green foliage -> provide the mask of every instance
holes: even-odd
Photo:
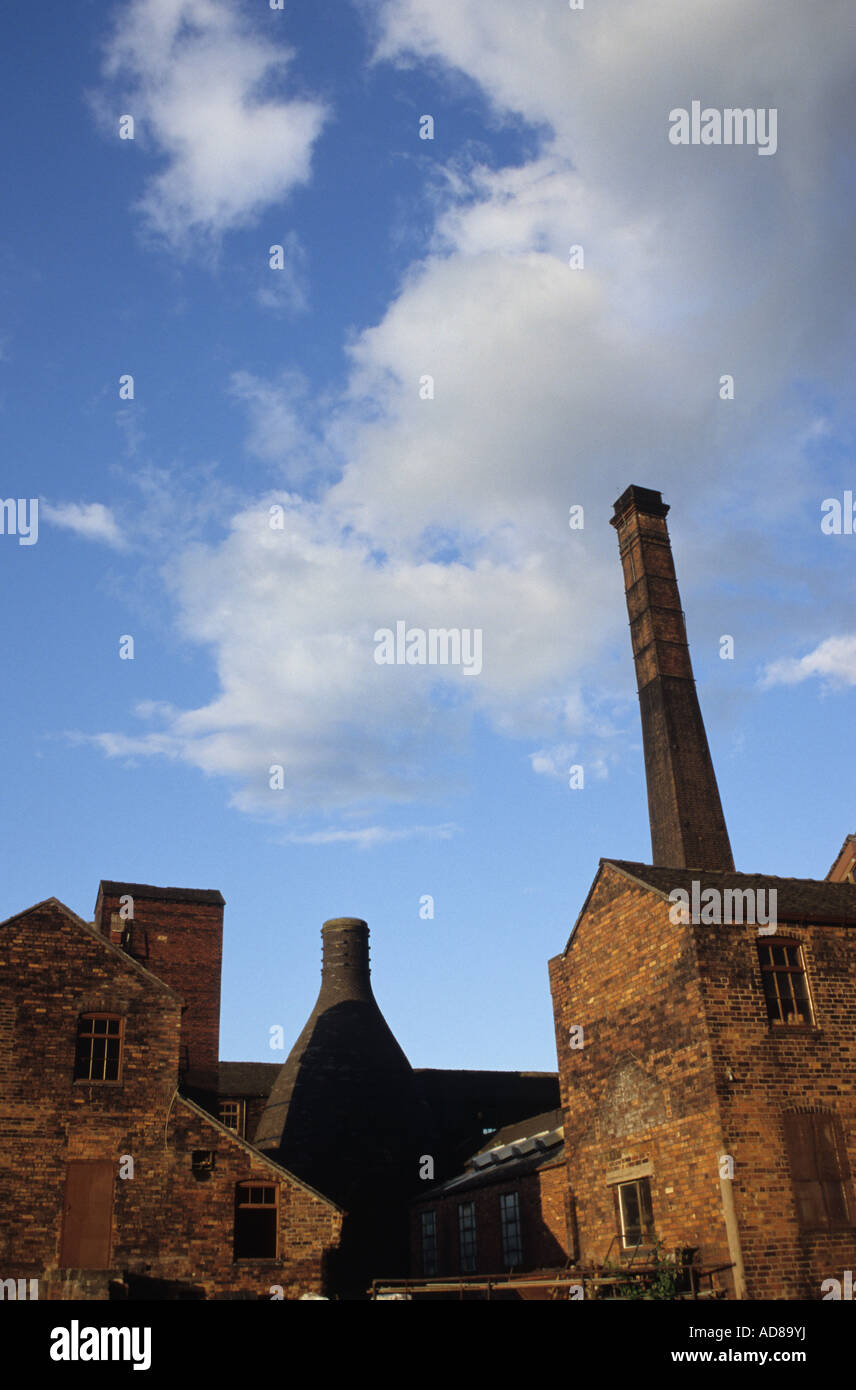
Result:
[[[674,1255],[668,1256],[663,1253],[663,1244],[659,1240],[645,1264],[654,1266],[653,1272],[650,1268],[636,1278],[630,1277],[631,1268],[623,1264],[604,1265],[603,1273],[607,1275],[624,1275],[624,1281],[613,1287],[612,1297],[627,1300],[674,1300],[677,1283],[677,1268]]]

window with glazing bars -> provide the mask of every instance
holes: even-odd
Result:
[[[220,1100],[219,1105],[219,1117],[222,1124],[243,1138],[244,1132],[244,1102],[240,1100]]]
[[[458,1209],[459,1242],[460,1258],[460,1269],[462,1273],[476,1273],[477,1257],[477,1240],[475,1206],[474,1202],[460,1203]]]
[[[519,1204],[519,1198],[516,1192],[500,1194],[500,1212],[502,1244],[504,1267],[508,1269],[519,1266],[522,1262],[522,1243]]]
[[[615,1190],[615,1196],[622,1250],[628,1250],[654,1242],[654,1227],[649,1178],[645,1177],[633,1181],[617,1184]]]
[[[422,1271],[425,1276],[432,1276],[438,1274],[437,1215],[435,1211],[421,1212],[421,1233]]]
[[[251,1258],[262,1259],[277,1258],[278,1188],[276,1184],[242,1183],[237,1186],[234,1239],[234,1259]]]
[[[122,1019],[115,1016],[96,1014],[81,1015],[78,1024],[74,1076],[75,1080],[100,1081],[119,1081],[121,1077],[122,1049]]]
[[[813,1021],[810,999],[801,946],[796,942],[758,943],[758,948],[768,1020],[775,1025],[811,1025]]]

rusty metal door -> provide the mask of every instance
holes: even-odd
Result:
[[[109,1267],[112,1220],[114,1166],[111,1160],[75,1161],[67,1163],[60,1262],[60,1268],[105,1269]]]

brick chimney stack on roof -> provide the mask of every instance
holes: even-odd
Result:
[[[669,509],[658,491],[631,485],[615,503],[612,523],[618,534],[641,710],[653,862],[655,866],[734,870],[734,862],[696,691],[666,520]]]

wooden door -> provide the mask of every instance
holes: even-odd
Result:
[[[60,1262],[60,1268],[105,1269],[109,1267],[112,1220],[114,1166],[111,1160],[75,1161],[67,1163]]]

